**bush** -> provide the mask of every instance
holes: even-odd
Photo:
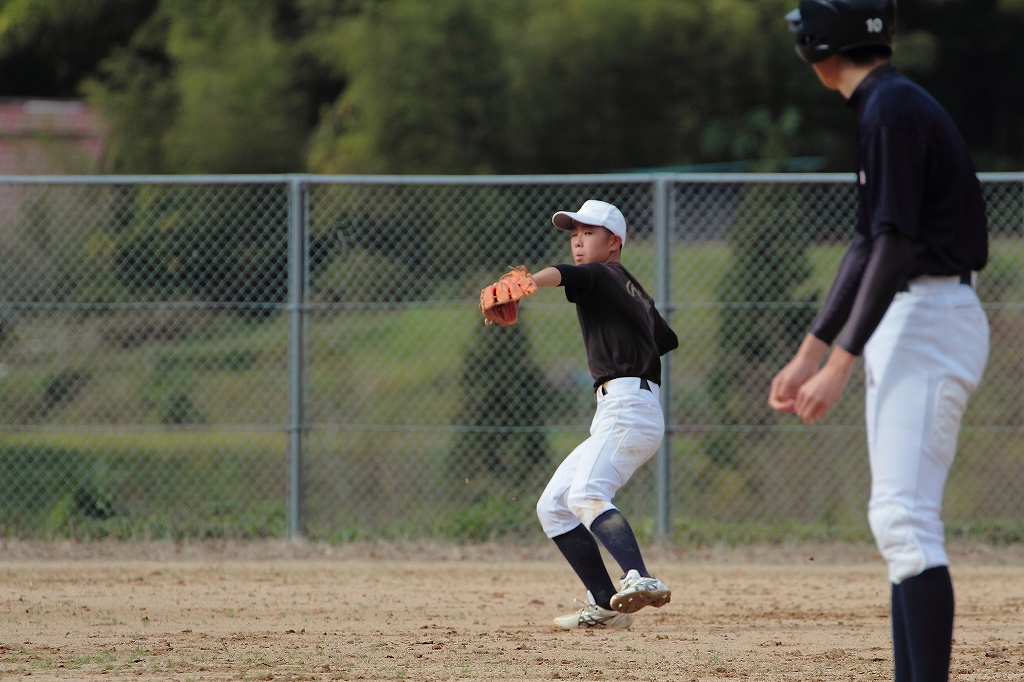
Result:
[[[459,430],[449,456],[448,469],[449,477],[456,482],[468,479],[473,483],[463,487],[472,495],[486,494],[491,479],[518,490],[532,474],[546,468],[551,459],[541,419],[551,391],[534,359],[523,325],[487,327],[481,324],[474,341],[465,352],[460,383],[462,401],[453,423]]]
[[[209,302],[234,304],[232,308],[247,317],[261,319],[274,315],[288,296],[289,251],[288,246],[288,188],[280,184],[226,186],[218,188],[216,195],[201,193],[191,186],[142,186],[135,188],[134,197],[121,197],[128,206],[119,216],[120,225],[115,225],[117,248],[112,261],[117,283],[138,300],[144,295],[160,301],[194,298]],[[308,266],[313,277],[335,256],[337,244],[333,236],[310,239]]]
[[[445,537],[462,542],[482,542],[503,537],[514,536],[524,537],[536,534],[539,527],[535,520],[531,505],[520,500],[516,497],[505,497],[488,494],[477,501],[454,512],[451,517],[441,524],[440,532]]]
[[[531,202],[522,202],[522,187],[480,186],[456,190],[448,186],[317,187],[317,200],[321,205],[338,207],[325,228],[330,234],[320,233],[318,238],[345,249],[345,263],[363,279],[378,278],[382,273],[366,267],[377,262],[388,264],[388,276],[395,281],[389,290],[378,293],[371,289],[376,300],[407,300],[409,296],[400,279],[407,274],[418,286],[413,287],[422,301],[424,288],[439,280],[452,280],[477,269],[504,270],[514,263],[539,261],[559,237],[558,230],[535,228],[545,224],[553,212],[566,207],[557,202],[568,200],[565,196],[545,196]],[[585,189],[574,191],[571,203],[585,199]]]
[[[213,326],[217,321],[218,311],[189,309],[188,314],[183,315],[181,310],[168,307],[151,307],[153,308],[107,310],[96,316],[99,334],[104,343],[112,348],[123,350],[130,350],[150,343],[171,342],[211,336]]]
[[[732,252],[731,264],[719,283],[718,298],[721,305],[717,363],[707,377],[707,392],[716,423],[722,427],[705,437],[705,454],[718,467],[738,468],[742,465],[737,456],[744,435],[734,428],[741,424],[763,425],[774,424],[776,416],[766,404],[767,390],[773,375],[795,350],[817,314],[817,292],[802,296],[797,291],[811,277],[811,268],[807,255],[811,236],[802,221],[810,212],[801,200],[796,188],[771,192],[767,197],[760,188],[752,187],[746,190],[728,234]]]
[[[47,381],[43,391],[41,411],[40,417],[44,418],[62,404],[72,401],[80,394],[91,379],[91,373],[83,370],[63,370]]]
[[[252,477],[273,470],[279,462],[278,453],[211,451],[183,455],[173,452],[151,451],[136,444],[117,451],[84,443],[80,446],[58,447],[44,445],[0,443],[0,533],[23,538],[71,537],[81,539],[117,538],[122,539],[233,537],[279,537],[284,535],[284,488],[275,481],[271,490]]]
[[[167,354],[158,354],[144,388],[145,400],[150,407],[153,421],[163,425],[202,424],[209,422],[208,414],[195,403],[191,397],[191,393],[194,389],[194,365],[189,362],[183,362],[182,356]]]
[[[123,287],[138,296],[142,291],[160,301],[193,296],[209,301],[239,304],[239,310],[253,316],[269,315],[287,297],[287,241],[286,188],[280,185],[225,187],[220,190],[221,196],[208,202],[197,200],[191,187],[137,188],[135,200],[136,215],[122,237],[114,259],[115,276]]]

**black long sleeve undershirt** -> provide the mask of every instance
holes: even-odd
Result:
[[[824,342],[830,344],[839,335],[836,345],[859,357],[868,340],[877,327],[896,294],[906,281],[913,264],[913,242],[909,237],[896,233],[883,233],[871,241],[857,233],[844,259],[822,311],[811,328],[811,333]]]
[[[810,329],[810,333],[828,345],[832,344],[844,326],[850,314],[865,270],[872,251],[872,241],[859,232],[855,232],[852,242],[843,259],[823,307]]]

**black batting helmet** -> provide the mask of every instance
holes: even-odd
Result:
[[[800,0],[799,8],[787,13],[786,18],[797,37],[797,51],[804,60],[811,63],[817,62],[832,55],[860,47],[877,46],[888,48],[891,55],[896,16],[896,0]]]

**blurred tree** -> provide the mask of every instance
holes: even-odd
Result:
[[[451,173],[500,171],[506,169],[508,98],[507,77],[487,6],[471,0],[442,0],[428,4],[418,0],[396,0],[382,4],[339,28],[337,57],[351,77],[349,88],[324,119],[313,140],[309,163],[313,171],[342,173],[363,172]]]
[[[165,157],[169,170],[186,173],[283,172],[302,170],[302,149],[305,133],[301,113],[301,98],[292,85],[293,51],[273,34],[273,2],[266,0],[224,3],[207,0],[165,0],[164,5],[171,21],[166,50],[175,64],[176,115],[163,140]]]
[[[510,482],[514,493],[533,475],[546,471],[550,462],[550,454],[542,421],[550,395],[550,388],[535,360],[524,326],[520,324],[509,327],[481,325],[472,343],[464,351],[460,386],[462,399],[452,424],[461,429],[456,435],[447,461],[447,472],[456,484],[465,481],[464,485],[456,487],[473,498],[487,493],[508,492]],[[494,490],[494,482],[501,486]]]
[[[791,155],[826,155],[833,170],[851,167],[854,115],[793,55],[792,38],[781,18],[794,0],[638,0],[630,4],[607,0],[508,0],[488,2],[484,11],[474,0],[448,0],[430,5],[394,0],[360,16],[355,23],[335,23],[323,43],[334,47],[326,57],[351,77],[353,84],[318,130],[309,161],[314,170],[430,172],[556,172],[595,171],[740,159],[775,160],[781,133]],[[980,151],[990,145],[1004,160],[1024,158],[1022,89],[1009,93],[1021,81],[1020,0],[906,0],[896,63],[939,95]],[[451,39],[459,12],[472,14],[481,23],[466,43]],[[467,119],[476,123],[459,129],[460,111],[498,112]],[[998,161],[983,151],[982,167]],[[970,68],[973,62],[985,72],[980,79]],[[974,89],[978,98],[963,98]]]
[[[773,169],[782,143],[792,156],[825,155],[834,171],[852,167],[853,113],[795,57],[783,17],[795,0],[513,0],[0,0],[0,96],[72,96],[83,90],[111,120],[111,168],[118,171],[262,171],[307,168],[315,171],[444,173],[597,171],[734,160],[760,160],[756,168]],[[903,0],[895,62],[946,105],[963,131],[981,169],[1013,169],[1024,163],[1024,6],[1024,0]]]
[[[791,39],[781,18],[786,8],[785,0],[640,0],[631,4],[607,0],[507,0],[482,4],[479,0],[448,0],[428,6],[412,0],[394,0],[351,21],[331,24],[319,37],[324,56],[348,75],[352,84],[321,124],[311,143],[310,168],[326,172],[588,172],[759,156],[773,151],[759,142],[750,148],[752,116],[796,123],[804,120],[833,122],[836,108],[806,106],[829,99],[807,68],[794,68]],[[790,129],[787,145],[802,153],[838,148],[834,127],[802,147]],[[713,146],[701,145],[708,136],[717,140]]]
[[[642,0],[632,3],[603,0],[584,2],[556,0],[536,4],[512,49],[516,169],[562,172],[594,171],[700,161],[698,140],[707,125],[729,128],[729,120],[764,101],[766,78],[764,52],[770,48],[766,35],[759,27],[758,4],[741,0],[674,2],[666,0]]]
[[[71,97],[76,95],[80,81],[96,69],[97,65],[117,46],[124,46],[155,9],[159,0],[0,0],[0,96]]]
[[[116,279],[125,290],[157,300],[174,300],[194,296],[211,301],[239,304],[238,311],[254,317],[272,314],[287,292],[287,219],[280,210],[285,201],[285,190],[278,186],[232,186],[221,191],[220,201],[196,201],[190,187],[172,186],[137,188],[131,198],[133,219],[117,231],[113,266]]]
[[[163,0],[126,46],[116,46],[82,87],[93,103],[101,107],[112,123],[110,169],[121,172],[280,172],[302,170],[306,140],[324,105],[335,100],[345,85],[343,77],[314,55],[320,45],[312,38],[322,25],[356,11],[351,0]]]
[[[108,136],[107,160],[108,170],[116,172],[157,173],[167,171],[164,155],[164,138],[174,119],[177,103],[177,93],[174,85],[172,60],[164,51],[170,22],[161,12],[138,30],[128,46],[118,47],[98,68],[97,74],[83,83],[82,89],[92,103],[101,109],[111,124]]]
[[[731,248],[731,265],[722,275],[718,288],[720,311],[717,362],[707,379],[707,391],[718,425],[729,427],[742,423],[774,424],[777,416],[766,403],[765,391],[774,373],[794,351],[817,314],[817,292],[804,296],[800,290],[812,273],[807,253],[811,242],[811,231],[804,226],[812,208],[798,185],[765,194],[762,188],[749,186],[738,203],[728,237]],[[743,439],[756,440],[764,435],[758,432],[744,434],[727,428],[716,430],[704,438],[705,453],[712,462],[721,467],[740,467],[738,454]]]
[[[278,184],[258,185],[239,184],[220,189],[217,200],[198,201],[192,187],[185,185],[134,187],[120,198],[127,218],[111,232],[113,277],[123,291],[155,301],[172,301],[195,297],[201,300],[232,304],[231,309],[253,320],[272,318],[288,294],[288,271],[287,214],[281,209],[287,203],[287,189]],[[316,278],[338,250],[332,235],[310,238],[309,271]]]
[[[782,164],[790,155],[802,119],[797,107],[787,107],[777,119],[773,121],[770,110],[766,107],[759,107],[751,111],[744,120],[730,130],[722,120],[714,119],[703,129],[699,148],[710,157],[730,156],[737,159],[759,159],[756,170],[766,172],[786,170]]]
[[[900,24],[895,61],[913,78],[931,92],[951,113],[972,150],[977,164],[983,170],[1020,170],[1024,165],[1024,42],[1024,0],[900,0]]]

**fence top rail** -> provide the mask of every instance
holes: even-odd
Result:
[[[98,175],[76,176],[72,175],[62,176],[32,175],[34,176],[0,176],[0,185],[9,184],[34,185],[94,185],[197,184],[284,184],[294,179],[294,176],[286,175]]]
[[[847,184],[855,182],[854,173],[611,173],[607,174],[530,175],[479,175],[467,176],[445,175],[324,175],[308,174],[224,175],[69,175],[0,176],[0,185],[111,185],[148,184],[152,185],[201,184],[286,184],[299,182],[313,184],[394,185],[492,185],[648,183],[658,180],[683,183],[706,184],[735,183],[791,184],[812,183],[836,183]],[[978,173],[981,182],[1024,182],[1024,172],[1006,173]]]
[[[814,182],[839,183],[853,183],[856,175],[849,173],[787,173],[765,174],[728,173],[610,173],[603,174],[467,176],[303,176],[307,182],[319,184],[380,184],[463,185],[467,184],[486,185],[561,184],[593,184],[614,183],[619,184],[642,183],[646,184],[659,180],[674,182],[705,183],[806,183]]]
[[[1004,172],[1000,173],[994,172],[988,173],[978,173],[979,179],[983,182],[1024,182],[1024,172]]]

